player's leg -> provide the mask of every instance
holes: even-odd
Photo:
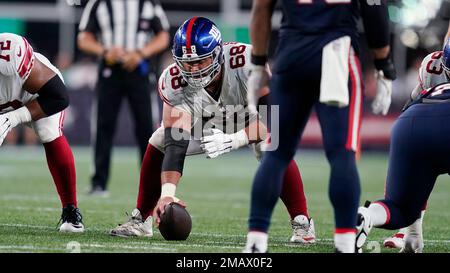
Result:
[[[280,198],[286,206],[292,221],[297,215],[303,215],[309,218],[307,207],[307,202],[306,197],[304,191],[303,183],[299,169],[295,160],[291,160],[287,168],[283,177],[283,183]]]
[[[321,126],[324,146],[327,159],[330,165],[329,196],[334,209],[335,227],[334,239],[336,250],[342,252],[354,252],[355,233],[357,209],[359,204],[360,188],[359,176],[357,171],[355,154],[359,147],[359,136],[362,114],[363,89],[361,76],[361,72],[358,58],[351,49],[348,63],[349,71],[349,80],[348,84],[349,96],[349,105],[341,108],[321,103],[316,104],[316,110]]]
[[[423,127],[424,124],[433,122],[427,121],[421,124],[413,122],[413,118],[400,117],[396,122],[392,130],[388,173],[386,187],[385,199],[373,203],[367,208],[359,208],[360,220],[367,224],[368,228],[357,242],[357,247],[362,247],[368,232],[372,226],[388,229],[397,229],[410,225],[420,217],[423,205],[427,200],[431,192],[438,174],[436,167],[440,165],[439,158],[439,148],[432,148],[440,141],[434,141],[429,136],[423,137],[415,133],[421,131],[429,133],[432,132],[432,128],[428,127],[430,124]],[[421,230],[410,233],[408,246],[418,252],[422,252],[423,244]],[[422,145],[426,142],[431,145]]]
[[[282,200],[286,207],[290,216],[292,229],[293,229],[293,234],[290,241],[296,243],[309,244],[315,242],[315,232],[314,221],[309,217],[306,197],[304,191],[303,182],[296,161],[292,159],[287,168],[283,178],[283,184],[280,199]],[[264,153],[260,150],[263,142],[251,145],[257,159],[259,161]]]
[[[290,242],[305,244],[304,243],[310,244],[315,242],[315,232],[314,221],[308,216],[307,201],[304,191],[303,182],[297,164],[293,158],[289,164],[284,175],[282,190],[280,197],[287,209],[291,219],[291,225],[293,232]],[[265,106],[267,110],[267,113],[260,113],[262,116],[262,121],[269,126],[271,125],[270,112],[269,95],[265,95],[258,100],[258,107]],[[251,145],[257,160],[260,161],[264,153],[261,149],[265,142],[256,143]]]
[[[64,112],[60,112],[56,114],[31,123],[32,126],[44,147],[49,169],[55,184],[63,209],[61,218],[63,223],[60,227],[60,231],[77,232],[84,232],[81,213],[77,207],[76,182],[76,173],[73,154],[71,149],[62,131],[64,116]]]
[[[139,236],[152,237],[153,235],[152,224],[153,220],[152,216],[153,210],[156,205],[161,193],[161,173],[164,156],[164,128],[162,125],[153,133],[150,139],[142,162],[140,175],[139,186],[136,208],[132,211],[130,219],[125,223],[118,226],[110,231],[110,235],[126,237]]]
[[[111,152],[113,140],[122,99],[122,95],[119,89],[120,82],[111,77],[105,77],[100,72],[99,80],[97,84],[96,91],[97,98],[95,110],[93,112],[93,118],[97,122],[91,125],[93,130],[94,140],[94,165],[95,169],[92,178],[92,188],[90,193],[94,195],[107,196],[108,193],[106,189],[109,176],[111,156]]]
[[[151,117],[152,112],[150,100],[150,91],[151,89],[148,77],[144,77],[139,75],[131,74],[127,81],[128,87],[125,91],[128,97],[129,101],[130,109],[134,119],[135,133],[136,138],[139,148],[141,161],[142,161],[146,152],[148,141],[151,136],[153,132],[152,115]]]
[[[142,163],[139,184],[139,188],[136,207],[131,214],[131,218],[125,223],[116,227],[110,231],[110,235],[126,237],[139,236],[152,237],[153,235],[152,227],[153,217],[153,211],[161,195],[161,177],[162,165],[164,157],[164,128],[162,125],[152,134]],[[191,141],[188,148],[187,155],[198,154],[202,152],[199,144],[194,141]]]
[[[138,208],[144,219],[153,215],[153,210],[159,200],[161,192],[161,177],[162,165],[164,157],[164,127],[161,126],[152,134],[142,163],[140,177],[139,190],[136,209]],[[203,153],[198,141],[190,140],[186,156]]]
[[[280,197],[287,209],[291,218],[291,225],[293,230],[293,234],[289,241],[294,243],[309,244],[315,243],[316,238],[315,235],[315,228],[313,219],[309,217],[306,197],[304,192],[303,183],[297,164],[295,160],[291,160],[284,174],[283,179],[282,191]]]
[[[249,223],[249,233],[247,239],[246,251],[252,251],[252,248],[256,246],[257,250],[265,252],[267,248],[267,234],[273,209],[282,191],[282,183],[283,177],[289,164],[293,158],[302,132],[305,126],[313,104],[317,101],[317,96],[314,92],[315,88],[309,88],[306,85],[302,86],[302,91],[298,90],[300,84],[298,74],[293,72],[284,74],[274,74],[271,81],[271,105],[279,105],[279,131],[272,128],[271,135],[271,143],[273,151],[267,151],[264,156],[254,178],[251,196],[251,205]],[[276,122],[275,117],[272,115],[272,121]],[[275,142],[278,146],[274,147]]]
[[[359,204],[360,187],[358,174],[356,166],[355,151],[351,146],[346,146],[350,138],[354,138],[356,144],[358,140],[359,128],[355,125],[355,131],[348,132],[353,122],[349,118],[351,107],[339,108],[332,106],[328,106],[320,103],[315,107],[321,124],[323,140],[326,156],[330,164],[329,195],[334,210],[335,228],[334,238],[336,249],[342,252],[354,252],[356,217]]]
[[[407,227],[403,228],[402,228],[396,233],[389,237],[385,239],[383,243],[384,247],[389,248],[395,248],[402,249],[404,246],[405,237],[410,235],[411,234],[421,234],[423,221],[427,205],[428,204],[425,204],[422,209],[420,218],[415,221],[414,223]]]

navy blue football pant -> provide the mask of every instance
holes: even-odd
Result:
[[[270,105],[279,105],[279,147],[273,151],[266,152],[254,178],[251,197],[251,206],[249,222],[249,230],[268,231],[271,215],[282,188],[282,178],[288,164],[295,154],[301,136],[310,115],[311,109],[315,108],[322,130],[324,148],[331,168],[331,173],[329,183],[329,197],[334,208],[336,229],[354,229],[356,225],[356,218],[360,192],[359,178],[355,160],[355,153],[359,144],[359,131],[362,109],[362,93],[361,74],[357,58],[354,54],[351,66],[349,83],[350,101],[349,106],[340,108],[319,103],[320,76],[321,56],[310,60],[308,64],[303,66],[305,70],[285,70],[278,73],[274,71],[271,82]],[[271,131],[273,140],[275,132]]]
[[[381,228],[396,229],[408,226],[420,217],[421,212],[431,193],[438,175],[450,172],[450,144],[449,140],[450,130],[450,103],[442,103],[438,104],[417,104],[412,106],[403,113],[394,124],[391,135],[388,173],[386,185],[385,199],[378,201],[386,205],[388,214],[388,222]]]

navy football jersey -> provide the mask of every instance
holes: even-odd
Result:
[[[305,34],[318,34],[337,31],[351,34],[357,31],[357,21],[359,17],[359,5],[357,0],[282,0],[283,18],[282,17],[281,28],[283,30],[293,30]]]

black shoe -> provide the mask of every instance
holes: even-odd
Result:
[[[79,209],[70,204],[70,205],[65,206],[62,211],[61,219],[62,223],[59,229],[59,231],[64,232],[84,232],[84,226],[82,220],[82,216]]]

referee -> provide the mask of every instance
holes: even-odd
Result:
[[[94,143],[95,170],[91,181],[92,185],[90,194],[104,196],[108,195],[107,187],[110,165],[112,143],[120,107],[123,97],[128,99],[135,124],[135,134],[139,147],[142,160],[150,137],[153,131],[151,113],[149,72],[150,74],[149,59],[167,48],[169,44],[169,24],[165,14],[158,0],[90,0],[87,4],[83,13],[79,27],[78,44],[79,49],[83,52],[96,55],[101,59],[98,74],[98,82],[96,88],[97,101],[96,108],[96,127],[94,123],[92,128],[96,129]]]

